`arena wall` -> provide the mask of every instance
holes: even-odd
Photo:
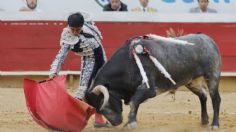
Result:
[[[228,87],[234,87],[233,83],[235,78],[234,76],[236,72],[236,45],[235,41],[236,27],[236,17],[232,14],[206,14],[202,15],[196,14],[197,15],[187,14],[160,14],[156,15],[148,14],[134,14],[130,13],[126,14],[118,13],[113,14],[111,13],[106,13],[102,14],[98,14],[93,18],[103,35],[103,44],[109,59],[115,51],[124,44],[125,41],[131,37],[139,35],[149,34],[149,33],[166,36],[166,32],[170,27],[177,31],[180,30],[184,30],[184,34],[200,32],[207,34],[215,40],[221,53],[222,63],[222,72],[231,73],[222,77],[223,83]],[[35,13],[30,13],[26,15],[25,13],[0,13],[1,17],[0,24],[0,56],[1,64],[0,62],[1,87],[22,87],[22,82],[23,78],[28,77],[23,75],[15,77],[13,75],[1,74],[7,72],[22,73],[30,71],[41,73],[49,70],[51,63],[59,49],[59,40],[61,31],[66,25],[66,14],[61,14],[56,17],[49,13],[48,15]],[[62,71],[77,71],[79,74],[80,66],[80,58],[72,53],[70,53],[65,62],[62,68]],[[74,82],[70,80],[76,80],[76,75],[72,74],[69,80],[69,84],[73,86],[78,80]],[[29,74],[29,78],[35,78],[40,80],[43,76]],[[230,82],[229,85],[223,82]]]
[[[0,61],[1,59],[0,67],[0,71],[48,71],[51,63],[60,47],[59,42],[60,34],[62,30],[66,25],[66,21],[2,21],[0,27],[1,30],[0,35],[1,36],[0,43]],[[236,23],[232,22],[225,23],[221,22],[213,23],[187,22],[103,22],[99,21],[97,24],[101,31],[104,37],[103,42],[108,58],[120,47],[124,44],[125,41],[131,37],[150,33],[159,35],[166,36],[166,31],[171,27],[175,30],[184,29],[184,34],[200,32],[205,33],[212,37],[216,42],[220,50],[222,59],[222,72],[236,72],[236,42],[235,38],[236,30]],[[75,55],[71,53],[70,54],[62,68],[62,70],[80,70],[80,58]]]

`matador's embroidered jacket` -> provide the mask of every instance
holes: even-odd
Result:
[[[93,22],[85,22],[81,33],[79,36],[74,36],[69,28],[70,27],[65,27],[61,35],[60,44],[61,47],[53,62],[52,62],[50,71],[51,73],[55,73],[57,74],[60,70],[63,63],[69,51],[73,51],[74,52],[82,57],[81,68],[81,79],[80,86],[88,86],[88,84],[92,77],[94,77],[101,66],[105,63],[106,59],[105,53],[102,45],[101,42],[102,37],[100,32]],[[82,81],[85,79],[87,81]]]

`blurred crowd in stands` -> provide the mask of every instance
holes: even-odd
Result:
[[[135,0],[139,2],[139,6],[132,8],[128,8],[129,5],[128,5],[120,0],[108,0],[109,2],[108,4],[104,5],[103,10],[104,11],[119,11],[140,12],[157,13],[158,13],[158,5],[150,5],[149,0]],[[213,9],[208,7],[210,2],[209,0],[196,0],[198,1],[198,5],[195,6],[197,7],[191,7],[193,8],[189,9],[189,13],[217,13],[217,10]],[[23,11],[27,12],[28,11],[32,11],[41,12],[37,5],[38,0],[22,0],[24,5],[17,10],[19,11]],[[0,11],[5,11],[4,9],[0,7]]]
[[[103,11],[128,11],[128,5],[124,3],[120,0],[110,0],[110,2],[106,5],[104,6]],[[191,8],[189,11],[191,13],[217,13],[217,11],[208,7],[209,3],[209,0],[198,0],[198,6],[196,7]],[[137,7],[131,9],[131,12],[145,12],[154,13],[158,12],[158,9],[149,5],[149,0],[139,0],[140,5]]]

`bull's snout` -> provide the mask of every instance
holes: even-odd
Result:
[[[117,117],[112,120],[110,120],[108,119],[113,126],[117,126],[121,124],[123,120],[122,117]]]
[[[114,113],[109,113],[112,111],[108,112],[108,109],[107,111],[103,111],[103,114],[106,118],[113,126],[117,126],[121,124],[123,120],[123,119],[122,115]]]

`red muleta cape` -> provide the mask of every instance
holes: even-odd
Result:
[[[26,102],[26,105],[31,115],[36,122],[43,127],[52,130],[57,130],[69,132],[78,132],[82,131],[87,124],[87,122],[91,115],[95,113],[95,109],[86,103],[77,99],[76,99],[67,93],[65,84],[66,76],[56,76],[53,80],[41,82],[40,83],[32,80],[24,79],[24,90]]]

